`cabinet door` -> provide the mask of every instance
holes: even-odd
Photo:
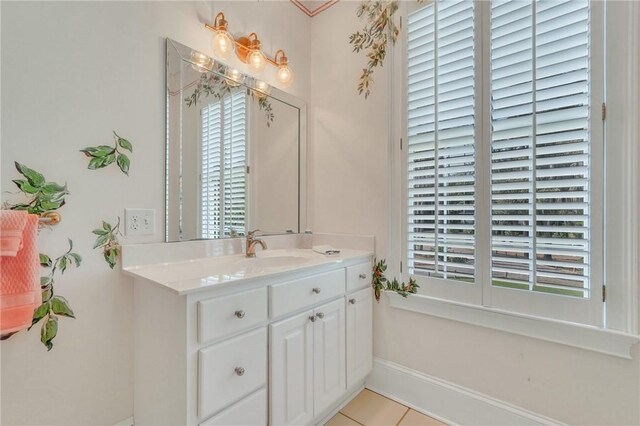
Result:
[[[270,362],[270,425],[299,425],[311,423],[313,415],[313,311],[308,311],[299,315],[270,325],[270,349],[271,353]]]
[[[347,361],[347,387],[349,388],[364,379],[370,372],[372,368],[372,290],[367,288],[347,296],[346,295],[347,307],[346,317]]]
[[[318,416],[338,400],[344,393],[346,389],[345,350],[345,311],[344,298],[321,306],[315,309],[314,340],[314,415]]]

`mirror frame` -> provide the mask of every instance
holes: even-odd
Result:
[[[193,51],[204,55],[211,59],[211,66],[205,66],[208,72],[224,77],[225,75],[213,70],[220,69],[225,71],[231,67],[213,58],[207,54],[198,51],[167,37],[166,42],[165,83],[166,98],[165,113],[165,177],[163,181],[165,198],[164,203],[164,242],[176,242],[197,240],[202,238],[170,240],[169,235],[170,222],[169,217],[169,186],[170,170],[169,155],[171,144],[169,125],[169,116],[170,110],[168,73],[170,60],[176,60],[172,56],[177,55],[180,60],[202,67],[201,63],[196,65],[190,58]],[[304,233],[307,229],[308,218],[307,201],[307,102],[271,85],[269,97],[296,108],[299,112],[298,131],[298,233]],[[253,76],[243,73],[245,79],[242,86],[252,90],[252,83],[256,80]],[[222,239],[228,239],[234,237],[223,237]],[[283,230],[282,234],[288,234]]]

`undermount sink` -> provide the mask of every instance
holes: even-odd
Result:
[[[240,261],[240,263],[246,264],[247,267],[262,268],[274,268],[286,266],[294,266],[306,263],[313,259],[312,257],[303,255],[293,254],[285,251],[277,250],[269,251],[271,250],[259,251],[254,258],[245,258]]]
[[[250,264],[259,267],[278,267],[290,265],[294,264],[294,265],[307,262],[310,260],[308,258],[295,256],[275,256],[271,257],[265,257],[247,258],[246,261]]]

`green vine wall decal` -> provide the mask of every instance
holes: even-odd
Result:
[[[41,267],[51,270],[48,275],[41,277],[40,283],[42,292],[42,303],[34,312],[31,328],[43,319],[44,321],[41,328],[41,341],[47,348],[49,352],[53,347],[53,340],[56,336],[58,331],[58,316],[76,318],[68,302],[64,297],[55,294],[54,289],[54,284],[57,272],[63,275],[69,266],[79,267],[82,261],[82,257],[73,251],[73,243],[71,239],[68,239],[69,247],[65,253],[54,259],[45,254],[40,253],[40,263]]]
[[[18,162],[14,162],[16,169],[25,179],[16,179],[12,181],[24,195],[27,201],[15,204],[7,203],[6,207],[12,210],[25,210],[30,214],[40,215],[49,211],[56,210],[65,205],[65,198],[69,193],[67,189],[67,185],[61,185],[54,182],[48,182],[42,174]]]
[[[389,41],[395,44],[400,31],[394,20],[394,15],[398,9],[398,0],[390,1],[363,1],[358,8],[356,13],[359,18],[364,18],[368,21],[362,30],[357,31],[350,36],[349,43],[353,45],[353,51],[357,53],[364,51],[368,61],[366,67],[362,69],[357,88],[359,94],[364,94],[366,100],[370,94],[373,81],[373,75],[375,68],[382,67],[386,56]]]
[[[268,100],[266,95],[258,93],[254,91],[250,91],[251,97],[258,100],[258,105],[260,110],[264,111],[267,122],[266,123],[268,128],[274,120],[274,115],[273,110],[271,104]]]
[[[350,36],[349,43],[353,45],[353,50],[356,54],[363,50],[368,60],[366,67],[362,69],[357,88],[359,94],[364,94],[366,100],[370,94],[373,83],[373,75],[375,68],[383,66],[389,44],[395,45],[401,31],[393,19],[399,7],[398,0],[392,0],[374,1],[366,0],[361,3],[356,12],[357,17],[361,19],[365,18],[367,22],[362,30],[357,31]],[[419,4],[425,0],[417,0]]]
[[[81,150],[90,160],[87,169],[94,170],[106,167],[115,162],[122,172],[128,176],[130,167],[130,158],[121,150],[126,150],[132,153],[133,148],[132,143],[128,140],[119,136],[114,130],[113,132],[114,142],[114,146],[102,145],[95,147],[87,147]]]
[[[49,352],[53,347],[53,341],[58,332],[58,316],[76,318],[66,298],[55,294],[54,287],[57,273],[63,274],[71,266],[80,267],[83,258],[77,253],[73,252],[73,240],[68,239],[69,249],[62,255],[53,259],[48,254],[40,253],[39,257],[40,267],[50,270],[48,274],[40,278],[40,282],[42,301],[41,305],[35,309],[29,330],[36,324],[43,320],[41,331],[41,341]],[[13,210],[24,210],[31,214],[42,216],[56,211],[66,204],[66,196],[70,194],[65,183],[65,185],[47,181],[43,174],[18,162],[14,162],[16,169],[24,179],[17,179],[13,180],[26,201],[16,203],[6,202],[2,207]]]
[[[220,64],[216,64],[214,72],[208,72],[201,74],[200,78],[192,94],[184,100],[188,108],[195,105],[201,100],[203,95],[206,97],[212,96],[219,101],[231,93],[233,89],[238,86],[230,83],[228,78],[224,77],[225,67]],[[257,100],[260,110],[264,111],[267,122],[268,128],[274,120],[274,116],[273,109],[266,95],[255,90],[248,89],[253,100]]]
[[[387,268],[386,262],[385,258],[378,261],[374,260],[374,264],[372,278],[372,286],[374,290],[374,294],[377,301],[380,300],[381,291],[393,291],[406,298],[410,294],[415,294],[419,286],[414,278],[410,278],[408,283],[400,282],[395,278],[390,281],[386,278],[384,274]]]
[[[111,269],[114,269],[121,251],[121,247],[117,236],[122,236],[120,229],[120,218],[119,216],[116,225],[112,225],[106,221],[102,221],[102,228],[97,228],[91,232],[97,236],[93,249],[102,248],[104,258]]]

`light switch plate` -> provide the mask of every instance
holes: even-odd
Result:
[[[125,208],[125,233],[127,236],[142,235],[153,235],[155,232],[155,209],[141,209]]]

